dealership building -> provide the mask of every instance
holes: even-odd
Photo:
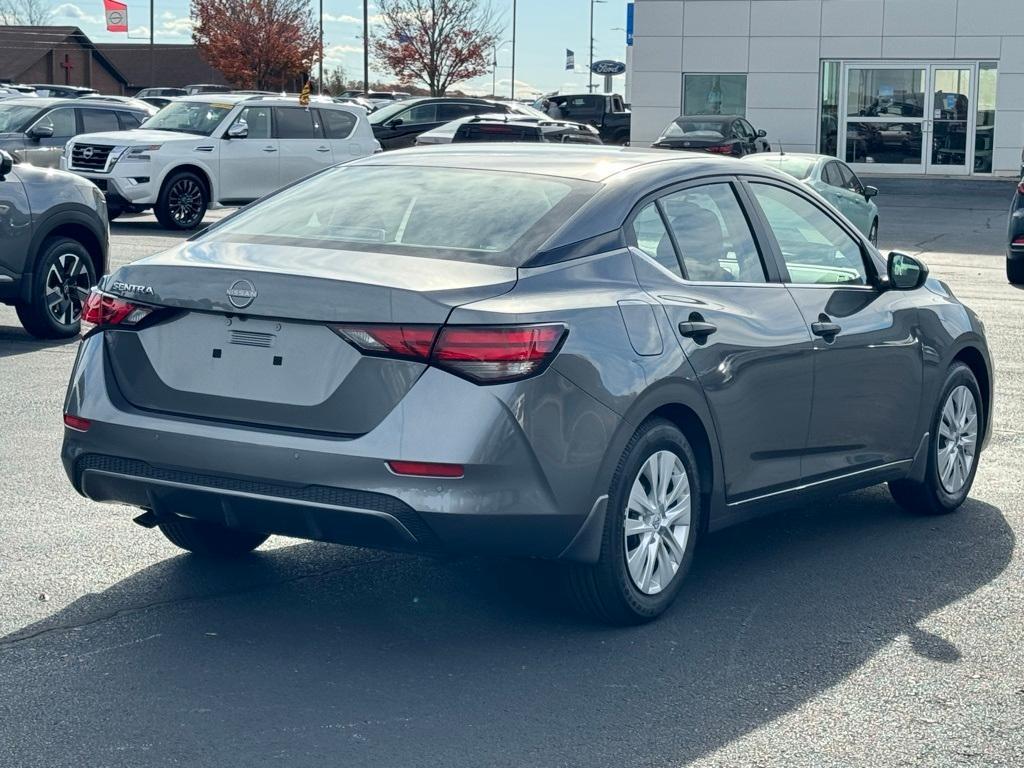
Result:
[[[738,114],[767,132],[773,147],[795,152],[819,152],[843,157],[855,170],[872,174],[1019,175],[1024,141],[1024,0],[635,0],[630,80],[633,145],[649,145],[677,115]]]

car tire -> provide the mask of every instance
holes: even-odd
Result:
[[[16,304],[17,314],[25,330],[39,339],[57,339],[73,337],[79,333],[82,308],[88,292],[97,282],[95,267],[91,256],[82,243],[70,237],[57,236],[47,238],[42,242],[32,275],[30,301]]]
[[[1007,259],[1006,264],[1006,273],[1008,282],[1014,285],[1024,285],[1024,256],[1016,259]]]
[[[165,537],[175,545],[194,554],[206,557],[224,558],[239,557],[254,550],[267,540],[268,535],[259,533],[234,529],[203,521],[178,516],[167,519],[161,519],[158,526]]]
[[[917,514],[938,515],[955,512],[966,499],[971,489],[978,466],[978,451],[983,435],[984,415],[983,402],[975,376],[967,366],[957,362],[950,369],[941,391],[932,421],[925,478],[920,482],[908,479],[892,481],[888,484],[892,497],[904,509]],[[965,455],[970,455],[970,466],[964,471]],[[951,466],[952,475],[946,479]]]
[[[875,218],[872,223],[871,227],[869,231],[868,238],[872,245],[877,248],[878,242],[878,227],[879,223],[877,218]]]
[[[202,221],[209,205],[209,195],[205,183],[194,172],[182,171],[171,175],[164,183],[154,209],[155,216],[163,227],[174,230],[194,230]]]
[[[616,625],[640,624],[658,618],[675,599],[692,561],[702,518],[699,472],[694,453],[687,439],[674,424],[662,419],[651,419],[643,424],[632,437],[618,464],[610,487],[599,560],[594,564],[573,564],[568,571],[569,591],[574,603],[583,612],[603,622]],[[665,505],[644,513],[642,505],[654,500],[670,500],[677,491],[684,493],[685,513],[681,504],[667,506],[686,525],[664,525],[672,519],[663,515]],[[653,486],[668,466],[671,471],[670,482],[659,495]],[[633,502],[636,493],[641,503]]]

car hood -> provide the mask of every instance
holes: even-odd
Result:
[[[181,141],[192,141],[210,138],[193,134],[181,133],[172,131],[137,129],[130,130],[92,133],[74,136],[75,143],[92,143],[116,145],[124,146],[158,144]]]

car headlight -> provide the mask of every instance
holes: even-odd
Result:
[[[117,157],[114,162],[140,161],[147,162],[151,160],[151,153],[160,149],[162,145],[158,144],[147,145],[125,148]]]

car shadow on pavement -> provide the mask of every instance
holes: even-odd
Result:
[[[1000,510],[972,499],[955,515],[927,519],[903,513],[880,487],[749,523],[706,538],[678,603],[659,622],[623,630],[596,625],[569,612],[557,588],[557,565],[525,561],[432,560],[309,543],[258,553],[232,565],[174,556],[0,641],[0,713],[17,765],[170,765],[302,765],[415,766],[684,765],[793,710],[851,675],[886,646],[899,642],[928,662],[956,665],[963,653],[953,643],[920,627],[922,620],[990,583],[1008,566],[1016,541]]]
[[[38,340],[19,326],[11,326],[0,324],[0,359],[47,349],[52,349],[68,347],[67,351],[74,354],[77,342],[81,339],[77,335],[71,338],[51,341]]]

